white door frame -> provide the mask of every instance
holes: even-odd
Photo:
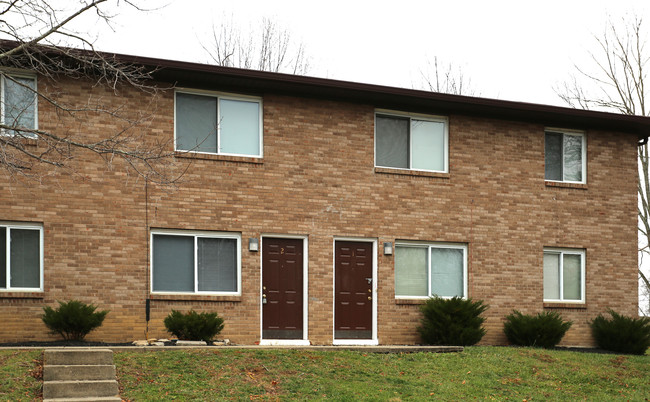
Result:
[[[304,235],[268,234],[262,234],[260,248],[260,280],[258,289],[259,293],[260,319],[259,323],[260,345],[294,345],[301,346],[310,345],[308,338],[308,236]],[[263,315],[262,293],[263,279],[263,257],[262,259],[264,237],[266,238],[299,239],[303,241],[303,339],[263,339]]]
[[[333,345],[378,345],[377,330],[377,248],[378,240],[370,238],[344,237],[334,237],[332,244],[333,255],[332,253],[333,280],[332,321],[332,333]],[[335,321],[336,273],[336,262],[335,258],[336,249],[335,245],[336,241],[348,241],[372,243],[372,278],[373,276],[372,285],[372,339],[335,339]]]

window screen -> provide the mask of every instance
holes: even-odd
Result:
[[[262,155],[261,142],[262,135],[261,118],[261,102],[253,100],[245,100],[226,98],[216,95],[195,94],[176,92],[175,126],[176,150],[220,154],[250,156],[257,157]]]
[[[238,242],[237,238],[219,237],[210,237],[203,234],[197,235],[153,234],[153,243],[152,280],[154,292],[179,292],[184,293],[207,292],[237,292],[239,288],[239,263]]]
[[[206,238],[198,238],[198,285],[199,291],[237,291],[237,264],[236,239]]]
[[[0,226],[0,289],[41,289],[42,264],[41,251],[41,230],[37,228],[28,228],[23,226],[13,225]]]
[[[15,77],[5,77],[2,79],[4,95],[3,104],[3,118],[4,124],[15,127],[20,128],[34,129],[36,120],[36,81],[32,78]],[[31,137],[33,134],[15,131],[12,133]]]
[[[399,297],[426,297],[435,296],[444,297],[465,296],[466,247],[459,245],[453,245],[445,246],[429,244],[417,244],[409,245],[396,245],[395,252],[395,294]]]
[[[545,132],[545,179],[555,181],[584,182],[584,164],[583,157],[584,135],[570,134],[555,132]]]

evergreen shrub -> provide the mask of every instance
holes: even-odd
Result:
[[[173,309],[172,312],[165,318],[164,323],[166,330],[179,339],[186,340],[204,341],[208,342],[212,341],[217,334],[224,328],[223,318],[220,318],[216,312],[208,313],[198,313],[192,310],[184,314]]]
[[[517,310],[513,310],[513,313],[507,316],[504,325],[504,332],[508,340],[513,344],[523,346],[529,346],[547,348],[552,348],[558,344],[572,325],[572,321],[564,321],[559,313],[555,312],[544,312],[534,315],[523,314]]]
[[[91,331],[101,326],[105,317],[110,312],[107,310],[96,312],[97,307],[91,304],[87,304],[77,300],[71,300],[67,302],[58,301],[59,307],[55,309],[48,306],[43,308],[44,312],[42,319],[45,324],[53,334],[60,334],[66,340],[80,341]]]
[[[629,317],[621,315],[610,309],[608,311],[612,319],[607,319],[600,313],[590,324],[592,332],[598,346],[603,349],[621,353],[644,355],[650,346],[650,317]]]
[[[487,331],[481,326],[486,319],[480,315],[489,307],[481,301],[475,301],[458,297],[447,299],[435,297],[429,298],[421,308],[422,315],[421,324],[417,329],[424,343],[432,345],[456,345],[463,346],[474,345],[480,341]]]

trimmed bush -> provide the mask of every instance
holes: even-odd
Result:
[[[555,312],[543,312],[534,316],[525,314],[513,309],[513,313],[507,316],[504,325],[504,332],[508,340],[513,344],[523,346],[529,346],[547,348],[552,348],[558,344],[572,325],[572,321],[564,321],[559,313]]]
[[[421,306],[422,317],[421,326],[417,328],[424,343],[432,345],[457,345],[464,346],[473,345],[479,342],[487,331],[482,326],[485,320],[481,315],[488,307],[481,301],[472,301],[472,299],[464,299],[460,297],[454,297],[450,299],[445,299],[438,297],[428,298],[425,304]]]
[[[600,314],[590,323],[593,335],[599,347],[608,350],[621,353],[644,355],[650,346],[650,317],[629,317],[621,315],[610,309],[608,312],[611,316],[611,320],[606,318]]]
[[[216,312],[210,313],[197,313],[192,310],[185,314],[175,310],[174,310],[164,319],[164,324],[168,331],[179,339],[186,340],[204,341],[208,342],[212,341],[217,334],[224,328],[223,318],[220,318]]]
[[[109,310],[94,312],[98,307],[91,304],[86,304],[77,300],[71,300],[67,302],[58,301],[59,307],[55,309],[48,306],[43,308],[44,312],[42,319],[46,326],[50,329],[52,334],[60,334],[66,340],[71,340],[78,341],[83,340],[85,336],[93,330],[101,326]]]

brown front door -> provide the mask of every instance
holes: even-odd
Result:
[[[369,242],[343,241],[335,241],[335,339],[372,339],[373,320],[372,316],[373,258],[373,244]]]
[[[303,239],[291,239],[269,238],[264,237],[263,241],[262,256],[262,339],[303,339]]]

